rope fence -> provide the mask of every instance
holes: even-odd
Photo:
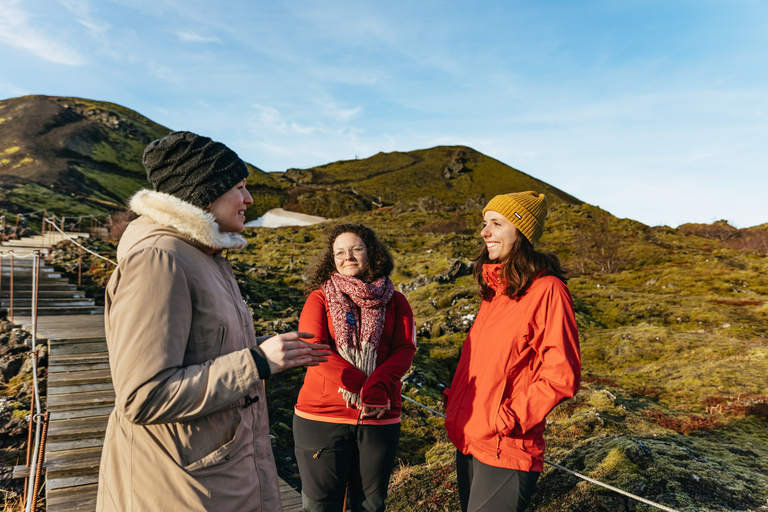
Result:
[[[546,460],[544,462],[549,465],[569,473],[593,484],[600,486],[661,510],[668,512],[679,512],[676,510],[646,499],[602,482],[598,481],[587,476]],[[445,415],[418,402],[402,394],[400,397],[423,408],[445,419]]]
[[[41,234],[45,235],[45,225],[48,220],[53,220],[60,224],[62,230],[66,227],[71,231],[84,231],[83,226],[83,219],[91,222],[87,230],[93,234],[95,229],[108,229],[112,227],[113,223],[111,214],[103,215],[104,221],[100,220],[99,216],[95,215],[65,216],[61,217],[54,215],[49,217],[46,209],[36,211],[19,213],[7,214],[15,217],[14,225],[10,228],[11,232],[8,236],[6,233],[9,219],[4,215],[0,215],[0,243],[4,243],[7,238],[19,239],[20,228],[27,227],[21,223],[26,224],[25,218],[32,218],[41,217]],[[69,224],[66,223],[69,218]]]
[[[80,244],[72,237],[68,235],[57,226],[55,222],[47,221],[54,228],[62,234],[63,236],[81,249],[89,253],[90,254],[117,266],[116,262],[93,251],[87,248]]]

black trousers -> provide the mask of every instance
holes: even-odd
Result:
[[[457,481],[462,512],[523,512],[527,506],[534,491],[540,473],[494,467],[480,462],[471,455],[465,455],[457,450],[456,458],[457,472]]]
[[[347,509],[356,512],[383,512],[389,480],[399,443],[400,424],[382,425],[348,425],[314,421],[294,416],[293,427],[296,457],[301,478],[303,509],[308,512],[342,512],[345,490],[347,494]]]

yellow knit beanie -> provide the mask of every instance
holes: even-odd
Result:
[[[495,211],[502,215],[508,220],[535,246],[542,234],[548,210],[548,202],[545,195],[530,191],[518,193],[512,193],[495,196],[483,210],[483,217],[487,211]]]

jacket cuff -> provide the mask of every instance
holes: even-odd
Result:
[[[271,376],[271,372],[268,360],[261,349],[258,345],[251,348],[250,349],[251,354],[256,365],[258,373],[260,378],[266,380]]]
[[[363,386],[360,393],[361,401],[364,405],[378,407],[385,407],[390,401],[387,387],[383,381],[373,381],[375,382],[368,381]]]

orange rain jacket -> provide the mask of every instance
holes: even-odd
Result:
[[[446,407],[446,429],[451,442],[464,454],[470,454],[483,463],[493,466],[526,471],[541,472],[543,468],[545,443],[543,436],[546,416],[555,406],[578,391],[580,379],[580,358],[578,337],[572,299],[565,284],[553,275],[536,278],[523,297],[515,300],[503,294],[505,287],[500,280],[500,264],[485,264],[483,270],[484,281],[497,293],[490,301],[483,301],[473,326],[467,336],[451,387],[444,392]]]

